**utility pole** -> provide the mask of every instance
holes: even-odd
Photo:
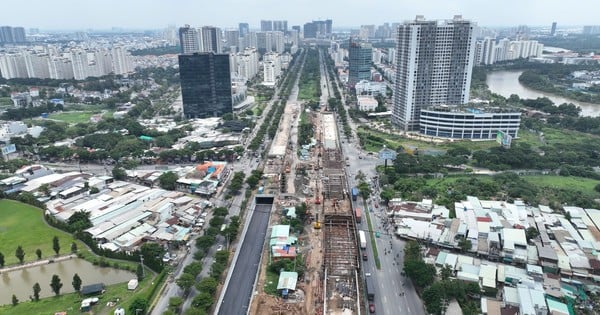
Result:
[[[145,278],[145,272],[144,263],[144,259],[142,254],[140,254],[140,259],[142,267],[142,277]]]

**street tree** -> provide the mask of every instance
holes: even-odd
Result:
[[[53,249],[57,256],[58,255],[59,255],[60,250],[60,246],[59,239],[57,236],[54,236],[52,241],[53,243]]]
[[[177,174],[169,171],[162,174],[159,178],[159,183],[160,187],[166,190],[175,190],[176,184],[176,183],[179,178]]]
[[[72,253],[76,253],[78,250],[76,242],[72,242],[71,247],[71,251]]]
[[[59,276],[55,274],[52,277],[50,285],[51,287],[53,292],[58,296],[60,293],[60,289],[61,289],[63,285]]]
[[[196,278],[192,275],[187,273],[183,273],[176,281],[176,283],[186,294],[188,293],[190,288],[194,285],[195,279]]]
[[[1,252],[0,255],[0,267],[4,267],[5,263],[5,259],[3,254]]]
[[[452,270],[450,266],[446,264],[446,265],[442,266],[444,267],[440,270],[440,276],[442,280],[446,280],[447,279],[451,276],[452,276]]]
[[[122,180],[126,179],[127,175],[126,170],[120,167],[116,167],[112,169],[112,173],[113,177],[117,180]]]
[[[206,277],[196,284],[196,289],[197,289],[201,292],[206,292],[212,295],[213,294],[215,293],[217,288],[218,284],[217,280],[211,277]]]
[[[35,301],[39,301],[39,293],[41,292],[41,288],[39,284],[39,283],[36,282],[33,286],[33,300]]]
[[[82,283],[82,281],[78,274],[76,273],[75,273],[72,280],[72,284],[75,291],[78,292],[80,291]]]
[[[15,297],[17,296],[13,294],[12,297],[12,305],[14,306],[18,305],[19,301],[17,297]]]
[[[18,259],[21,264],[23,263],[25,255],[25,253],[21,245],[19,245],[16,250],[15,253],[16,258]]]
[[[190,274],[195,277],[202,271],[202,265],[200,262],[196,261],[195,261],[185,266],[183,272],[186,273]]]
[[[441,301],[443,297],[443,293],[440,289],[440,286],[430,286],[423,291],[422,298],[425,305],[429,314],[440,314],[442,310],[442,305]]]
[[[36,249],[36,255],[38,260],[42,258],[42,253],[41,249],[37,248],[39,249]]]
[[[206,310],[213,304],[213,298],[211,294],[207,292],[200,292],[192,301],[192,305],[193,305],[198,308]]]
[[[173,312],[177,313],[182,305],[184,301],[183,300],[182,298],[178,296],[174,296],[169,299],[169,307]]]

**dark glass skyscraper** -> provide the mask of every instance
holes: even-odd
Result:
[[[196,118],[219,117],[226,113],[232,113],[232,100],[230,67],[228,54],[217,54],[210,52],[206,53],[199,53],[179,55],[179,68],[182,93],[183,107],[183,113],[186,118]]]
[[[355,86],[355,84],[362,80],[371,80],[372,47],[369,43],[362,43],[356,42],[351,39],[349,41],[349,65],[348,86],[353,87]]]

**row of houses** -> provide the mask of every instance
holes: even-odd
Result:
[[[429,199],[418,202],[391,201],[387,213],[395,225],[395,234],[402,238],[422,241],[428,245],[426,259],[438,268],[449,267],[456,279],[469,282],[476,282],[488,296],[481,299],[482,314],[568,314],[575,301],[582,302],[580,307],[589,307],[585,292],[600,292],[600,288],[597,284],[600,280],[600,210],[565,206],[566,217],[543,205],[534,207],[517,200],[513,203],[493,200],[480,200],[476,197],[469,196],[465,200],[455,203],[456,218],[449,218],[446,207],[434,205]],[[571,301],[570,306],[563,301]]]

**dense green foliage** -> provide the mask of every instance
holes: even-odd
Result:
[[[298,96],[300,100],[313,101],[318,102],[321,95],[320,78],[320,64],[319,57],[320,53],[318,49],[310,48],[306,54],[306,58],[300,78],[299,85],[299,94]]]

